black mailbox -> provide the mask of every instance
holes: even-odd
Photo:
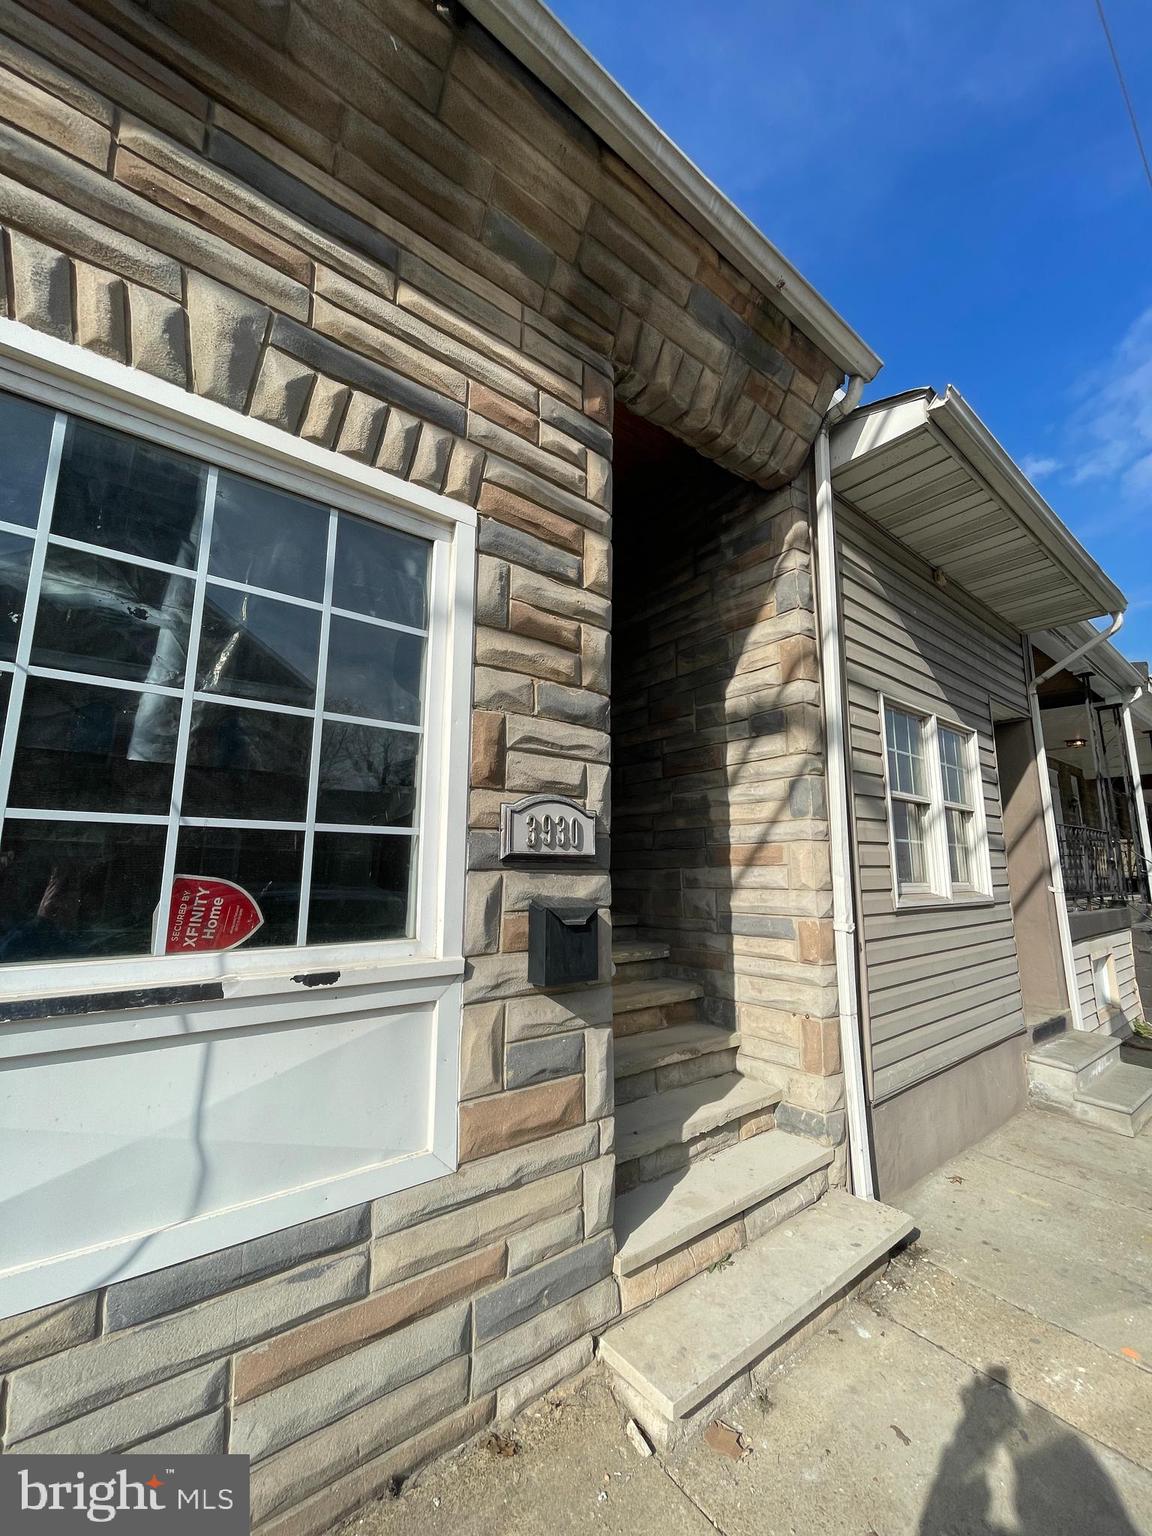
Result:
[[[569,983],[597,981],[599,973],[597,908],[591,905],[561,902],[531,901],[529,908],[528,982],[535,986],[551,986]]]

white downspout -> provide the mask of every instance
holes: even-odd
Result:
[[[1131,697],[1121,708],[1125,746],[1135,799],[1135,815],[1144,865],[1144,886],[1152,902],[1152,843],[1150,839],[1147,812],[1142,789],[1142,781],[1134,732],[1130,713],[1131,707],[1146,690],[1141,686],[1134,691]]]
[[[834,394],[815,441],[816,521],[816,571],[819,617],[820,661],[825,726],[826,774],[836,972],[839,1004],[839,1037],[844,1076],[850,1165],[853,1192],[864,1200],[877,1198],[872,1167],[871,1140],[860,1033],[855,904],[851,861],[845,696],[843,684],[843,651],[838,594],[835,521],[829,442],[830,428],[858,404],[864,381],[860,376],[851,376],[846,388]]]
[[[1043,819],[1049,855],[1050,881],[1049,888],[1054,900],[1056,920],[1072,1025],[1078,1031],[1086,1028],[1080,1004],[1069,918],[1065,892],[1038,694],[1039,685],[1085,655],[1097,645],[1111,638],[1122,627],[1123,611],[1110,615],[1110,627],[1094,635],[1038,676],[1033,675],[1033,650],[1031,637],[1025,637],[1026,669],[1030,679],[1027,690],[1032,724]]]

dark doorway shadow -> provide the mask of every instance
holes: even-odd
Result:
[[[1010,1374],[1004,1366],[990,1365],[963,1390],[964,1416],[940,1459],[918,1529],[918,1536],[1144,1536],[1132,1522],[1108,1472],[1083,1438],[1059,1427],[1059,1421],[1015,1397],[1010,1390]],[[1011,1464],[1013,1484],[1008,1501],[1015,1509],[1015,1520],[1007,1525],[993,1518],[995,1495],[993,1481],[1002,1450]]]

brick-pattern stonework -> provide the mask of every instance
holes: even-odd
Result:
[[[378,365],[338,379],[600,500],[607,480],[602,438],[578,420],[607,426],[611,397],[600,366],[585,380],[578,359],[589,354],[606,364],[621,399],[737,472],[768,485],[797,473],[837,380],[830,363],[796,327],[468,18],[424,1],[280,0],[254,7],[245,0],[86,0],[3,0],[4,156],[0,216],[106,274],[73,290],[81,314],[69,316],[71,285],[41,269],[35,252],[17,252],[12,288],[42,325],[98,347],[133,347],[136,364],[179,378],[189,365],[177,315],[182,266],[216,279],[251,301],[232,336],[241,353],[270,343],[283,355],[266,388],[290,414],[308,390],[294,385],[302,366],[323,373],[337,346],[349,345]],[[220,362],[217,378],[193,381],[200,392],[242,393],[247,370]],[[369,419],[349,450],[369,454],[378,444],[380,422]],[[258,305],[281,317],[273,337],[260,329]]]
[[[5,1450],[241,1450],[252,1456],[254,1525],[267,1536],[308,1536],[588,1363],[592,1337],[620,1308],[612,1261],[613,1111],[608,925],[603,921],[603,984],[551,996],[527,988],[527,904],[534,895],[565,895],[608,908],[612,413],[614,396],[744,477],[771,488],[797,474],[836,382],[834,367],[773,305],[461,13],[420,0],[84,0],[0,0],[0,308],[7,317],[477,508],[479,543],[459,1172],[430,1184],[0,1323]],[[811,614],[796,504],[787,491],[750,544],[715,543],[714,559],[739,556],[738,584],[760,608],[754,621],[725,608],[726,655],[743,657],[729,709],[715,695],[670,734],[667,754],[680,794],[707,798],[729,782],[750,818],[685,874],[678,915],[644,907],[674,937],[681,965],[714,968],[716,1005],[736,1008],[749,1057],[798,1075],[833,1071],[817,771],[800,773],[790,796],[784,773],[816,752]],[[542,788],[578,796],[601,820],[601,858],[583,872],[502,869],[498,856],[499,804]],[[660,839],[646,868],[667,884],[684,851]],[[701,632],[664,678],[709,666]],[[625,735],[628,793],[643,775],[641,738]],[[786,722],[787,752],[754,721],[777,708]],[[736,953],[736,995],[725,998],[718,956]],[[781,820],[767,840],[751,833],[769,802]]]
[[[613,694],[614,785],[613,875],[615,907],[638,917],[640,937],[669,944],[672,972],[702,984],[704,1017],[740,1032],[740,1071],[781,1087],[784,1097],[774,1114],[777,1127],[840,1144],[844,1135],[819,694],[807,486],[800,481],[767,497],[734,482],[727,491],[690,492],[688,509],[662,503],[668,534],[660,554],[645,549],[643,569],[629,567],[617,597],[617,666]],[[627,1015],[616,1029],[638,1027]]]

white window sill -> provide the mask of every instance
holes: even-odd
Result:
[[[149,985],[34,995],[0,1003],[0,1060],[113,1044],[292,1022],[296,1017],[315,1019],[356,1009],[362,997],[370,996],[375,1010],[434,1000],[464,975],[463,957],[399,958],[391,962],[363,959],[339,965],[308,964],[308,957],[299,955],[269,972],[221,977],[212,982],[165,982],[158,979]]]
[[[893,903],[896,912],[934,910],[945,911],[959,909],[994,907],[998,904],[996,898],[985,893],[977,893],[970,895],[956,896],[948,898],[935,894],[920,896],[901,896]]]

